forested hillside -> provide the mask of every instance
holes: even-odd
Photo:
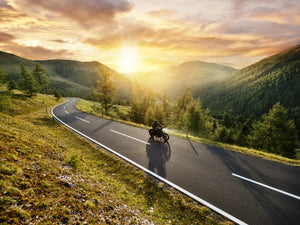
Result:
[[[252,65],[237,71],[227,78],[214,83],[201,90],[197,93],[197,96],[201,96],[201,99],[203,106],[209,108],[214,115],[222,116],[225,111],[232,110],[234,114],[244,119],[253,114],[259,117],[263,114],[268,112],[269,109],[278,102],[288,110],[289,116],[295,120],[296,125],[299,131],[300,125],[300,45],[297,45],[280,53],[262,60]]]
[[[141,85],[145,86],[150,89],[158,92],[162,94],[165,93],[174,98],[178,97],[188,87],[190,87],[192,94],[197,93],[198,90],[215,81],[221,79],[225,78],[234,72],[236,69],[230,67],[212,63],[208,63],[199,61],[189,61],[181,64],[177,66],[173,66],[165,68],[165,69],[149,73],[142,73],[132,74],[131,76],[135,81]]]
[[[98,75],[104,72],[109,72],[112,76],[112,78],[118,88],[118,95],[124,99],[128,99],[131,94],[132,88],[132,84],[130,80],[108,67],[98,62],[83,62],[68,60],[49,60],[41,61],[39,60],[35,61],[22,58],[15,55],[0,51],[0,65],[3,69],[9,76],[15,80],[19,79],[18,78],[19,69],[20,62],[31,72],[34,68],[35,64],[39,64],[47,70],[47,75],[50,82],[48,86],[49,89],[57,89],[60,93],[64,93],[69,96],[69,93],[73,93],[77,96],[85,97],[89,92],[91,87],[96,87],[98,79],[100,79]]]

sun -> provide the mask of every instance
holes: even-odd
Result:
[[[126,46],[128,47],[123,47],[120,52],[120,62],[119,68],[120,66],[120,72],[125,73],[131,73],[137,70],[138,62],[139,61],[138,50],[136,47],[130,46]]]

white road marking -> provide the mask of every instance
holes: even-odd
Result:
[[[231,215],[221,209],[220,209],[206,201],[193,194],[189,192],[177,185],[166,179],[151,171],[137,163],[124,156],[112,149],[93,139],[72,127],[67,124],[61,120],[56,116],[55,116],[53,112],[55,108],[64,103],[62,103],[52,108],[51,111],[52,116],[59,122],[84,137],[96,144],[107,150],[133,165],[149,174],[154,177],[170,186],[187,195],[200,203],[205,205],[211,209],[212,210],[226,217],[236,223],[242,225],[247,225],[246,223]]]
[[[64,108],[65,110],[65,105]]]
[[[69,112],[65,110],[65,113],[68,114],[69,114]]]
[[[74,117],[84,122],[89,123],[91,122],[89,121],[88,121],[79,117],[76,116]]]
[[[295,195],[281,190],[267,185],[261,183],[247,178],[236,174],[232,173],[232,175],[239,178],[253,183],[264,187],[270,189],[274,191],[276,191],[280,193],[284,194],[297,199],[300,200],[300,196]]]
[[[150,145],[150,143],[146,142],[136,138],[130,136],[117,131],[110,129],[110,131],[124,136],[137,141],[145,144]]]

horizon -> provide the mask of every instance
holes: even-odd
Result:
[[[108,0],[91,0],[87,1],[71,0],[67,3],[56,0],[46,2],[31,0],[26,1],[18,0],[0,0],[0,50],[33,60],[46,60],[55,59],[85,61],[96,61],[106,65],[122,74],[151,72],[190,61],[200,61],[228,66],[238,69],[243,68],[300,43],[300,2],[296,1],[266,0],[262,1],[214,0],[207,2],[194,0],[182,1],[155,1],[138,1],[116,0],[112,2]]]

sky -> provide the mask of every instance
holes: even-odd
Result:
[[[0,0],[0,50],[12,53],[22,57],[35,60],[58,59],[66,59],[84,61],[98,61],[116,70],[121,73],[148,72],[161,69],[168,66],[177,65],[187,61],[202,61],[221,64],[234,67],[239,69],[300,43],[300,0],[137,0]]]

